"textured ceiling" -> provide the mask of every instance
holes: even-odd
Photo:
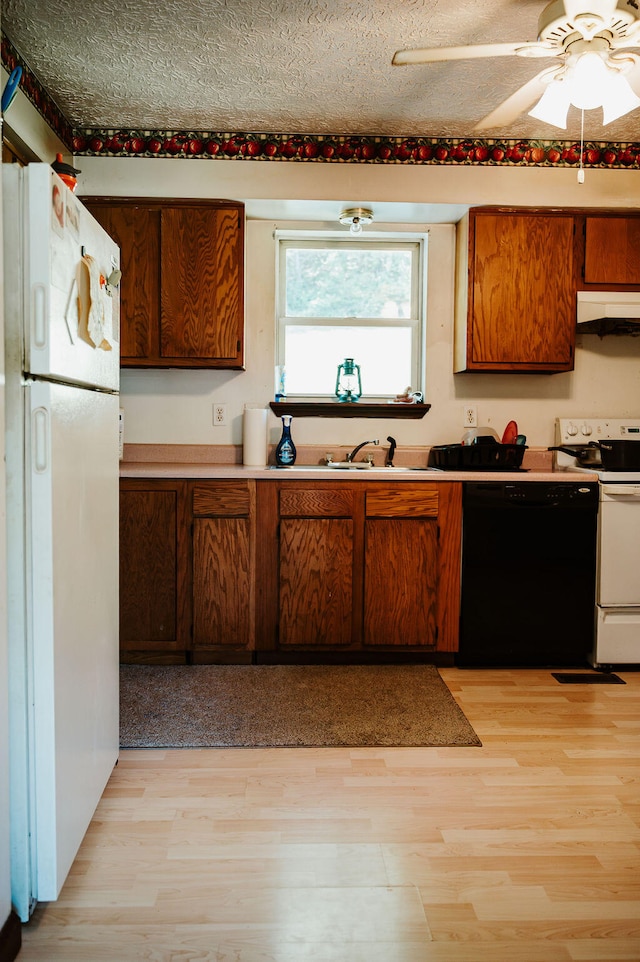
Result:
[[[107,128],[199,130],[446,137],[472,137],[474,124],[548,63],[514,57],[392,68],[393,51],[407,47],[536,40],[538,17],[545,0],[161,0],[2,0],[2,28],[73,126]],[[486,135],[534,139],[577,139],[580,135],[579,113],[572,110],[566,133],[525,116],[508,129],[486,131]],[[602,128],[599,110],[585,114],[585,140],[638,141],[640,110]]]

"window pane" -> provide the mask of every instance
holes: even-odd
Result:
[[[360,317],[376,318],[411,317],[412,250],[403,249],[355,249],[343,246],[339,249],[286,247],[286,315],[290,317],[332,317],[337,318]]]
[[[285,347],[286,391],[292,395],[334,395],[338,365],[347,357],[352,358],[360,366],[363,395],[400,395],[411,382],[411,329],[402,327],[331,327],[306,325],[286,327]]]

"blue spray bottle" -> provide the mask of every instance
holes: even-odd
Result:
[[[290,466],[295,463],[296,455],[296,449],[291,434],[291,427],[292,415],[282,415],[281,418],[283,426],[281,438],[276,448],[275,457],[277,466]]]

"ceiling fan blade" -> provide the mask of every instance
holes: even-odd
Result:
[[[640,45],[640,20],[638,20],[634,26],[627,31],[627,35],[623,38],[618,39],[614,38],[610,41],[611,50],[618,51],[628,49],[637,49]]]
[[[549,50],[538,42],[523,42],[519,43],[503,43],[435,48],[417,48],[396,51],[393,57],[392,64],[397,65],[420,64],[433,62],[518,55],[537,56],[554,56],[557,51]]]
[[[513,123],[520,115],[533,106],[545,92],[549,79],[556,72],[556,67],[546,68],[517,90],[490,113],[483,118],[474,126],[474,130],[479,131],[506,126]]]

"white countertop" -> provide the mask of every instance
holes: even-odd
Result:
[[[555,482],[598,481],[598,476],[594,473],[578,474],[562,470],[550,471],[531,470],[511,471],[446,471],[415,469],[400,466],[391,468],[381,467],[357,470],[331,469],[321,465],[297,465],[288,468],[254,467],[236,464],[189,462],[121,461],[120,466],[120,478],[171,478],[220,480],[243,479],[255,479],[271,481],[295,480],[352,481],[404,481],[419,482],[466,481],[536,481]]]

